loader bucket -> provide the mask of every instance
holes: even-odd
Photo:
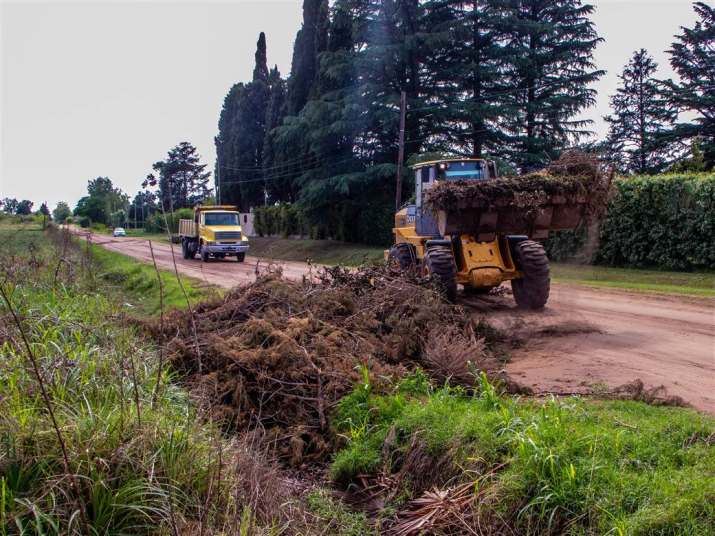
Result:
[[[471,234],[481,241],[492,241],[496,235],[509,234],[526,235],[534,239],[546,239],[551,231],[575,229],[587,221],[600,217],[605,210],[613,172],[604,173],[598,161],[591,155],[570,152],[542,171],[519,176],[495,178],[481,181],[440,181],[425,194],[425,207],[434,214],[441,235]]]
[[[493,241],[496,234],[515,234],[526,235],[535,239],[546,239],[550,231],[569,230],[577,227],[585,220],[587,203],[585,199],[568,200],[563,196],[555,196],[546,203],[533,207],[526,208],[510,204],[505,205],[480,203],[476,206],[465,203],[461,203],[449,209],[436,210],[438,228],[442,235],[470,234],[477,237],[479,241]]]

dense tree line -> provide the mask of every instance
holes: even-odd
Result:
[[[593,52],[601,40],[590,17],[594,7],[579,0],[337,0],[303,0],[303,23],[295,39],[290,76],[284,81],[276,68],[268,70],[266,35],[259,34],[252,81],[233,85],[225,99],[215,140],[217,155],[215,174],[221,201],[239,204],[242,209],[273,203],[298,203],[319,235],[378,243],[388,238],[395,193],[400,94],[406,92],[405,156],[409,159],[425,153],[442,153],[494,158],[512,169],[527,170],[544,164],[589,135],[590,121],[582,120],[582,112],[594,103],[595,92],[590,85],[604,74],[593,63]],[[619,93],[613,97],[609,139],[599,146],[626,171],[651,172],[666,168],[696,141],[707,167],[715,164],[714,122],[713,9],[700,2],[693,4],[700,20],[693,28],[683,28],[668,52],[680,81],[659,81],[654,78],[655,65],[645,50],[638,51],[623,72]],[[680,112],[697,113],[691,122],[678,122]],[[406,179],[404,196],[409,195],[410,181]]]

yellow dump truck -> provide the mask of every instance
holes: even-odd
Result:
[[[179,224],[179,234],[181,241],[183,257],[187,259],[193,259],[198,252],[203,262],[208,262],[211,257],[220,258],[235,256],[239,262],[243,262],[249,246],[247,237],[243,235],[241,226],[240,215],[236,206],[228,205],[218,205],[214,206],[195,206],[193,219],[180,219]]]

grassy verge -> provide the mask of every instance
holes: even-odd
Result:
[[[559,282],[599,287],[613,288],[636,291],[709,297],[715,297],[715,272],[708,272],[692,273],[634,269],[552,263],[552,276],[554,281]]]
[[[347,445],[337,453],[332,466],[332,477],[344,484],[355,481],[358,474],[379,475],[371,482],[390,482],[384,491],[392,511],[404,508],[407,501],[439,485],[442,495],[425,496],[422,505],[405,508],[413,512],[406,522],[432,513],[431,527],[436,533],[441,526],[468,526],[476,533],[486,526],[495,533],[542,534],[663,534],[696,535],[713,534],[715,514],[715,420],[689,409],[650,406],[634,401],[587,401],[575,398],[545,401],[522,401],[499,396],[484,379],[474,397],[458,389],[443,388],[434,391],[420,374],[399,384],[394,394],[382,396],[371,395],[369,386],[361,386],[341,401],[335,426],[347,437]],[[467,500],[461,500],[455,490],[466,483]]]
[[[305,262],[309,260],[313,263],[331,265],[341,264],[347,266],[357,266],[365,262],[382,261],[384,248],[329,240],[306,240],[282,238],[252,237],[248,240],[250,245],[249,255],[253,256],[292,261]]]
[[[97,269],[95,275],[109,286],[110,290],[119,288],[126,305],[136,308],[135,312],[141,315],[157,315],[161,307],[161,294],[156,272],[153,266],[119,253],[107,250],[95,243],[91,248],[93,260]],[[180,276],[182,289],[173,271],[159,270],[163,288],[163,303],[165,310],[188,307],[184,291],[193,305],[204,299],[219,295],[219,289],[208,286],[204,282],[182,275]]]
[[[216,426],[202,417],[205,413],[172,379],[162,351],[146,340],[127,316],[126,298],[121,292],[127,280],[116,281],[106,273],[134,274],[132,266],[121,266],[117,272],[103,272],[102,263],[116,264],[117,257],[89,258],[84,247],[57,232],[44,233],[36,228],[1,227],[0,238],[5,253],[0,260],[0,285],[12,304],[0,303],[0,535],[17,534],[69,535],[110,534],[285,534],[313,534],[332,521],[325,516],[340,515],[344,521],[335,533],[366,534],[365,518],[352,515],[341,506],[317,494],[309,504],[284,485],[278,468],[240,436],[226,438]],[[19,318],[21,328],[13,320],[13,311]],[[25,334],[31,351],[22,343]],[[33,357],[39,374],[33,373]]]

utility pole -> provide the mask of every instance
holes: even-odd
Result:
[[[402,172],[404,156],[404,138],[405,126],[406,104],[406,95],[405,91],[401,91],[400,106],[400,119],[399,142],[396,183],[396,196],[395,200],[396,206],[396,210],[399,210],[401,204]]]

